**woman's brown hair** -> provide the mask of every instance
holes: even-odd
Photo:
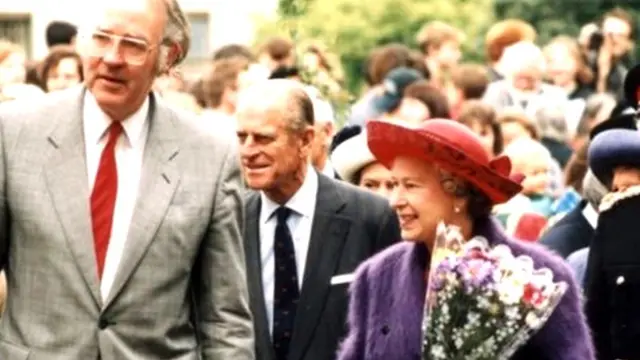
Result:
[[[493,132],[494,138],[493,146],[492,148],[494,155],[500,154],[503,149],[503,140],[501,128],[497,120],[497,115],[493,107],[479,100],[469,100],[464,103],[456,120],[468,127],[472,128],[474,123],[476,123],[482,128],[489,128]]]
[[[64,59],[71,58],[75,60],[77,64],[77,70],[81,81],[85,80],[84,79],[82,65],[82,61],[78,53],[74,49],[74,48],[68,45],[56,45],[50,49],[49,53],[42,62],[40,66],[39,76],[42,89],[48,92],[47,85],[47,80],[52,70],[56,69],[60,62]]]
[[[497,123],[500,125],[510,123],[516,123],[520,125],[528,132],[532,139],[539,140],[540,138],[539,131],[536,126],[534,122],[525,114],[522,111],[514,109],[508,109],[499,114],[497,118]]]
[[[430,118],[434,118],[448,119],[450,116],[450,110],[446,96],[436,87],[431,84],[426,80],[418,80],[410,85],[404,90],[403,97],[413,98],[423,103],[429,110]]]

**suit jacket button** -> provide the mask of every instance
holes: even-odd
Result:
[[[389,334],[390,330],[390,328],[386,325],[384,325],[381,330],[382,334],[385,335]]]

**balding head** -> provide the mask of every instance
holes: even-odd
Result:
[[[300,132],[313,125],[315,121],[313,104],[306,92],[302,84],[293,80],[283,79],[274,79],[259,82],[252,85],[240,93],[237,105],[237,111],[242,112],[248,109],[276,112],[280,114],[290,130],[296,132]]]

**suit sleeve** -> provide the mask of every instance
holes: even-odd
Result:
[[[198,313],[197,320],[203,360],[255,360],[253,323],[249,305],[249,298],[246,277],[245,258],[242,237],[242,230],[244,225],[243,184],[236,151],[234,146],[228,146],[217,183],[217,190],[214,201],[214,207],[208,232],[203,240],[200,256],[199,273],[196,277],[198,283],[194,284],[196,289],[195,298]]]
[[[395,243],[401,241],[401,235],[399,221],[397,216],[393,210],[388,206],[387,206],[381,219],[378,237],[376,241],[376,252],[382,250]]]
[[[350,287],[350,296],[347,320],[348,330],[346,337],[339,347],[337,360],[365,360],[365,351],[367,331],[367,322],[369,291],[367,269],[367,262],[360,266],[356,272],[356,277]]]

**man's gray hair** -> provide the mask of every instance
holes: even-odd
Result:
[[[589,202],[595,209],[598,209],[603,197],[608,193],[608,188],[599,181],[590,169],[588,169],[583,179],[582,190],[582,194],[583,198]]]
[[[166,11],[167,21],[164,28],[162,38],[163,48],[161,51],[160,61],[165,64],[168,53],[168,47],[175,44],[179,46],[179,52],[177,57],[173,63],[169,64],[169,68],[176,66],[184,60],[188,53],[191,40],[191,32],[189,23],[186,16],[180,6],[177,0],[160,0],[162,1]]]

